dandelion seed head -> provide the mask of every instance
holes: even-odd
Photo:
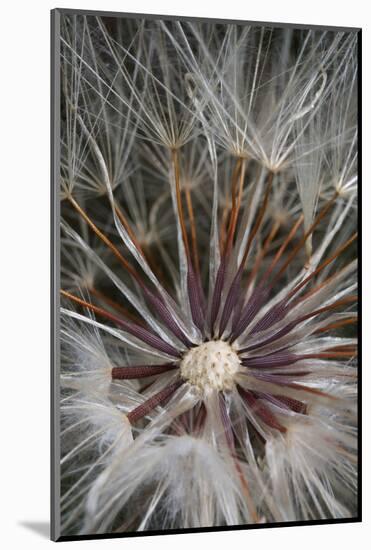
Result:
[[[182,378],[197,388],[200,392],[205,393],[215,390],[219,391],[230,390],[234,387],[234,376],[240,367],[241,361],[237,354],[229,343],[220,340],[206,342],[198,346],[193,348],[186,353],[181,362],[180,371]]]
[[[118,19],[117,28],[100,18],[66,17],[62,43],[63,93],[65,97],[61,161],[62,205],[62,380],[63,464],[62,527],[63,533],[105,533],[317,519],[354,517],[356,506],[356,339],[352,328],[356,320],[355,218],[357,173],[356,37],[349,33],[174,22]]]

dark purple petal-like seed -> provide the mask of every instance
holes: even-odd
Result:
[[[174,369],[179,368],[171,362],[167,364],[159,365],[140,365],[134,366],[116,367],[112,368],[112,379],[136,379],[143,378],[164,373]]]
[[[169,355],[176,357],[180,357],[181,352],[166,342],[161,338],[157,336],[148,330],[133,323],[128,322],[122,319],[116,318],[114,322],[120,326],[127,332],[131,334],[146,343],[150,346]]]
[[[235,305],[240,295],[242,270],[238,270],[238,271],[231,284],[224,306],[220,322],[219,329],[219,338],[223,334],[231,315]]]
[[[266,299],[268,294],[268,290],[266,289],[257,288],[253,293],[247,303],[242,312],[242,315],[237,323],[235,327],[232,328],[231,340],[234,341],[246,328],[251,321],[255,316],[259,310]]]
[[[200,286],[199,282],[190,261],[188,267],[187,281],[189,301],[193,320],[197,327],[202,331],[204,327],[204,319],[203,300],[201,295]]]
[[[251,351],[252,351],[261,347],[263,347],[275,341],[289,333],[292,330],[297,326],[300,321],[300,319],[296,319],[278,331],[274,334],[263,341],[243,349],[244,350],[240,350],[240,353]]]
[[[290,353],[275,353],[259,357],[251,357],[242,359],[242,365],[251,368],[262,368],[262,369],[283,367],[291,365],[303,358],[303,356]]]
[[[274,414],[254,393],[244,389],[239,386],[238,390],[241,396],[252,412],[259,416],[264,423],[269,426],[283,433],[287,431],[285,427],[280,423]]]
[[[306,414],[307,409],[307,405],[300,401],[290,397],[273,395],[265,393],[259,392],[253,392],[257,395],[262,399],[264,399],[279,407],[296,412],[302,414]]]
[[[171,313],[163,302],[161,298],[157,296],[146,288],[144,286],[143,289],[144,293],[150,303],[151,303],[155,310],[167,327],[182,343],[188,347],[192,347],[193,345],[178,325],[175,319]]]
[[[137,421],[145,416],[152,410],[157,406],[163,403],[172,396],[175,392],[184,382],[183,380],[179,379],[179,380],[167,386],[130,412],[127,416],[130,423],[133,424]]]
[[[267,382],[272,383],[278,386],[283,386],[294,389],[300,391],[317,395],[336,401],[336,397],[330,394],[309,386],[304,385],[293,382],[290,376],[261,373],[252,372],[248,374],[257,379]]]
[[[252,328],[251,333],[252,334],[265,330],[282,319],[283,319],[288,309],[286,305],[286,298],[276,305],[262,317],[258,323]]]
[[[224,284],[226,267],[226,259],[224,255],[221,258],[220,263],[217,274],[213,293],[211,309],[210,317],[210,321],[211,331],[213,332],[215,324],[216,319],[220,308],[221,296]]]

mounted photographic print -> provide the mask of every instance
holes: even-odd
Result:
[[[156,534],[361,521],[357,425],[357,237],[358,123],[360,30],[57,9],[52,12],[52,133],[53,284],[52,523],[54,540]]]

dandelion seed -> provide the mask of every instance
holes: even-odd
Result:
[[[353,517],[356,512],[357,474],[356,401],[356,275],[354,211],[356,201],[355,34],[346,32],[262,29],[246,26],[120,19],[114,24],[102,18],[65,15],[62,45],[65,103],[63,158],[61,169],[64,271],[62,291],[63,389],[62,529],[64,534],[219,526],[284,521]]]

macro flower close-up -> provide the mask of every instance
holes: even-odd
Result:
[[[61,15],[60,60],[60,196],[61,202],[60,313],[61,369],[60,375],[61,533],[66,536],[347,519],[357,517],[357,202],[358,34],[350,30],[299,29],[269,25],[141,17],[102,17],[66,14]]]

